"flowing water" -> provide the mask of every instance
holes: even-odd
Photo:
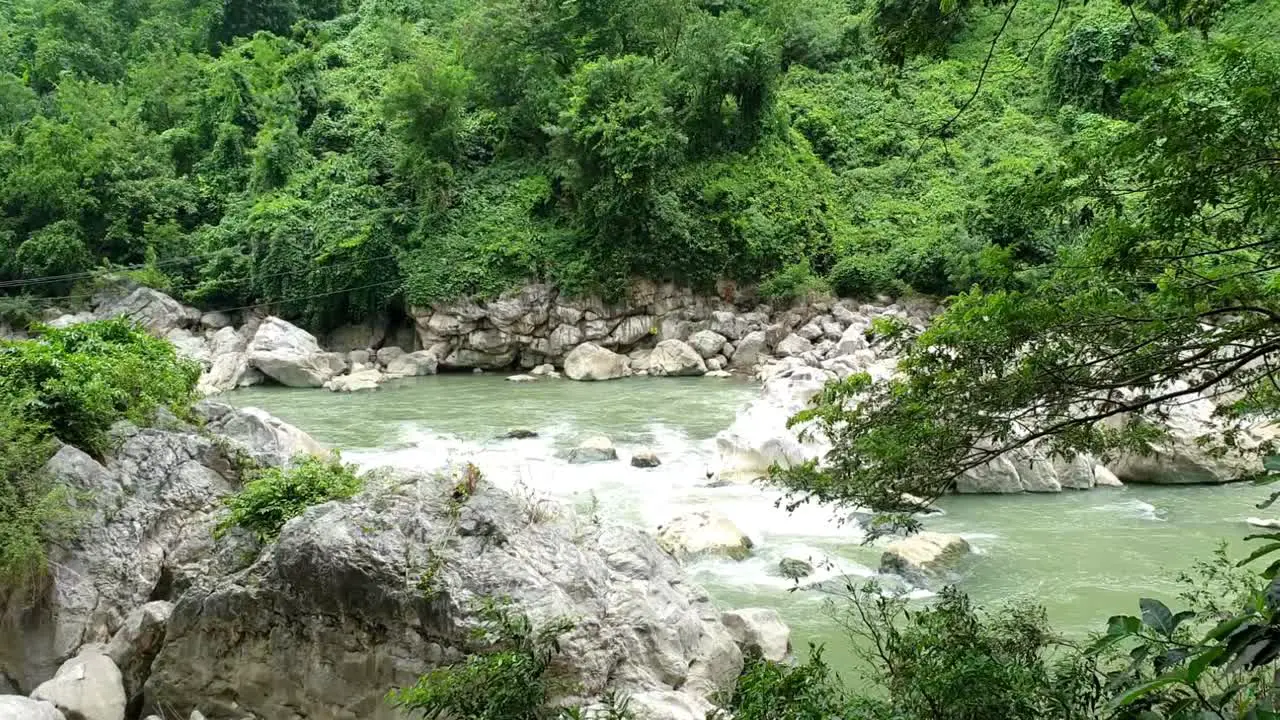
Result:
[[[825,610],[820,592],[792,592],[794,584],[776,574],[777,562],[784,557],[810,558],[819,568],[811,580],[874,575],[880,550],[862,545],[855,525],[838,523],[830,509],[806,506],[791,514],[777,507],[778,493],[753,485],[708,486],[707,472],[715,466],[714,437],[758,394],[757,386],[742,381],[699,378],[637,378],[601,383],[548,380],[520,385],[488,374],[435,376],[396,381],[373,393],[345,395],[316,390],[253,388],[226,396],[234,404],[258,406],[296,425],[361,465],[432,469],[450,461],[473,460],[494,483],[537,497],[551,496],[607,518],[653,528],[689,510],[713,508],[730,518],[757,543],[753,556],[743,562],[704,560],[693,563],[689,571],[723,607],[775,606],[791,626],[797,649],[811,641],[828,644],[827,658],[840,668],[851,648]],[[1243,522],[1268,489],[1240,485],[1216,487],[1130,487],[1044,495],[946,497],[940,504],[947,512],[926,522],[928,529],[963,534],[979,553],[966,567],[960,586],[982,603],[1029,596],[1045,606],[1052,622],[1066,633],[1081,636],[1100,627],[1110,614],[1134,612],[1141,595],[1176,601],[1176,574],[1209,555],[1218,542],[1226,539],[1237,549],[1249,529]],[[580,439],[597,432],[609,436],[618,448],[620,463],[569,465],[563,457]],[[641,470],[627,464],[631,452],[646,446],[662,459],[662,467]],[[514,427],[538,431],[538,438],[519,440],[494,439]]]

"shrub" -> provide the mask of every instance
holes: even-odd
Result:
[[[0,296],[0,325],[7,325],[15,329],[26,329],[39,320],[40,316],[39,308],[33,298],[28,295],[17,295],[15,296]]]
[[[728,708],[735,720],[825,720],[829,718],[863,717],[852,713],[854,704],[867,704],[850,696],[822,657],[823,648],[811,646],[809,659],[805,663],[793,666],[764,660],[757,656],[748,656]]]
[[[895,282],[891,272],[883,256],[872,254],[856,254],[841,258],[832,269],[827,279],[836,294],[842,297],[867,297],[900,290],[899,284]]]
[[[296,458],[289,468],[268,468],[253,473],[240,492],[223,500],[231,511],[216,527],[215,536],[220,537],[232,527],[239,526],[254,532],[260,541],[267,542],[275,540],[286,522],[300,515],[309,507],[333,500],[350,498],[362,489],[363,481],[356,474],[354,466],[342,463],[340,455],[335,454],[328,458],[309,456]]]
[[[188,416],[200,370],[198,364],[179,358],[169,342],[151,336],[128,320],[118,319],[78,325],[64,329],[38,328],[39,336],[31,340],[0,343],[0,396],[12,399],[13,410],[34,425],[51,428],[63,441],[99,455],[106,450],[106,433],[112,424],[124,418],[141,425],[149,421],[157,408],[166,407],[179,416]]]
[[[760,294],[765,297],[777,300],[790,301],[824,294],[830,290],[825,282],[814,273],[807,259],[787,266],[767,278],[760,286]]]
[[[561,619],[536,630],[527,616],[513,614],[506,602],[488,600],[480,608],[481,625],[472,636],[477,650],[458,663],[435,669],[422,676],[414,686],[389,692],[388,700],[392,705],[428,718],[449,718],[453,720],[541,720],[557,717],[559,710],[546,707],[549,687],[546,675],[552,659],[560,650],[558,637],[574,628],[572,623]]]
[[[53,450],[53,444],[44,428],[23,421],[20,416],[0,409],[0,587],[18,589],[29,588],[47,570],[46,543],[65,537],[71,529],[75,514],[69,508],[70,493],[67,488],[57,485],[41,469]]]

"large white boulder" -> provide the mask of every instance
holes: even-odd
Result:
[[[752,368],[765,358],[768,352],[767,334],[763,331],[753,331],[742,337],[735,347],[734,351],[730,357],[730,368],[747,369]]]
[[[608,350],[593,343],[583,343],[569,352],[564,361],[564,374],[572,380],[585,381],[599,381],[621,378],[629,374],[629,362],[627,357]]]
[[[99,319],[123,317],[139,323],[154,333],[162,335],[173,329],[190,324],[186,309],[177,301],[165,294],[147,287],[138,287],[122,298],[109,301],[100,306],[95,313]]]
[[[16,695],[0,695],[0,720],[66,720],[65,716],[51,703]]]
[[[956,571],[959,565],[971,552],[970,544],[960,536],[934,532],[922,532],[894,541],[887,546],[881,558],[880,571],[899,575],[916,584],[926,585],[949,579]]]
[[[206,421],[206,428],[224,439],[259,463],[271,466],[286,466],[296,455],[328,455],[328,450],[304,431],[260,409],[252,407],[234,408],[225,404],[203,400],[196,409]]]
[[[121,672],[110,658],[103,654],[95,652],[86,652],[69,660],[60,667],[54,677],[38,686],[31,694],[32,699],[51,703],[67,717],[77,720],[125,720],[126,699]]]
[[[783,621],[776,610],[771,608],[747,608],[724,612],[721,616],[722,621],[740,648],[746,653],[754,653],[766,660],[774,662],[784,662],[791,654],[790,629]]]
[[[698,511],[678,517],[660,528],[657,537],[658,544],[675,558],[683,560],[709,555],[725,557],[736,560],[742,560],[749,556],[754,543],[728,518],[713,511]]]
[[[388,377],[375,368],[365,368],[346,375],[337,376],[326,382],[323,387],[333,392],[347,393],[371,391],[376,389]]]
[[[701,330],[689,337],[688,344],[692,347],[705,359],[713,358],[720,353],[727,341],[726,337],[710,330]]]
[[[391,376],[408,377],[433,375],[437,373],[438,357],[428,349],[411,353],[399,355],[386,363],[386,373]]]
[[[651,375],[664,376],[699,376],[706,372],[706,365],[701,355],[689,345],[679,340],[671,339],[659,342],[648,358],[648,370]]]
[[[322,351],[313,335],[279,318],[272,316],[262,321],[248,346],[248,357],[250,364],[281,384],[292,387],[320,387],[337,373],[327,353]]]

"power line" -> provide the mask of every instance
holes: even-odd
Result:
[[[396,258],[395,253],[371,258],[366,258],[344,262],[265,274],[244,276],[233,278],[219,279],[219,283],[234,283],[300,274],[321,270],[337,269],[350,266],[371,263]],[[30,297],[32,301],[54,303],[60,301],[83,300],[92,299],[96,294],[87,295],[49,296]],[[199,280],[170,286],[169,291],[193,288],[203,284],[207,280]]]
[[[99,274],[103,269],[99,269],[59,275],[30,278],[21,278],[13,280],[0,281],[0,288],[25,287],[31,285],[47,284],[89,278]],[[201,254],[168,259],[151,263],[144,263],[109,269],[110,270],[132,270],[143,269],[147,267],[166,266],[213,256],[224,251],[219,250]]]

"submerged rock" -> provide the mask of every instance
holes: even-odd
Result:
[[[568,459],[570,463],[579,464],[617,460],[617,453],[609,437],[598,435],[586,439],[570,452]]]
[[[657,455],[652,451],[647,449],[638,451],[632,455],[630,462],[631,466],[639,468],[651,468],[660,466],[661,462]]]
[[[539,436],[537,432],[532,430],[521,428],[515,428],[499,436],[498,439],[524,439],[535,438]]]
[[[786,557],[779,561],[778,570],[782,577],[792,580],[798,580],[809,576],[814,572],[814,568],[812,564],[806,560],[796,558]]]
[[[706,555],[717,555],[736,560],[745,560],[753,547],[753,542],[727,518],[712,511],[699,511],[678,517],[660,528],[657,537],[658,544],[677,559],[684,560]]]
[[[539,378],[526,374],[519,374],[506,377],[507,382],[522,383],[529,383],[536,382]]]
[[[916,584],[927,585],[946,579],[954,573],[962,560],[971,553],[970,544],[960,536],[933,532],[922,532],[894,541],[888,545],[881,558],[880,571],[899,575]]]

